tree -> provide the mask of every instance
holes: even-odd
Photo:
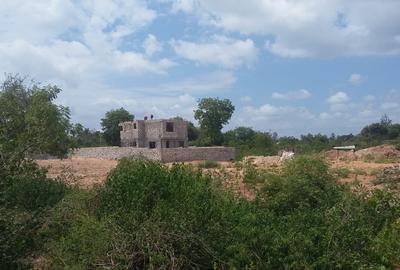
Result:
[[[209,144],[216,145],[220,145],[223,139],[222,137],[221,130],[224,125],[228,123],[235,109],[235,108],[229,99],[208,98],[204,98],[199,101],[198,105],[198,109],[194,111],[195,115],[194,114],[195,119],[199,121],[201,130],[202,131],[201,135]]]
[[[119,146],[120,144],[120,132],[119,123],[126,121],[133,121],[134,117],[134,115],[130,114],[128,111],[121,107],[121,108],[114,110],[109,111],[105,114],[105,118],[101,119],[101,123],[102,129],[104,133],[104,138],[106,142],[108,145]]]
[[[380,124],[385,127],[388,127],[392,125],[392,120],[387,116],[389,115],[386,114],[382,115],[381,119]]]
[[[103,142],[102,138],[103,134],[99,131],[95,130],[89,130],[91,129],[84,127],[81,123],[77,123],[72,126],[71,131],[71,133],[70,131],[73,140],[74,146],[75,147],[92,147],[101,146],[103,145],[102,140]]]
[[[29,155],[39,153],[47,153],[61,157],[66,155],[71,145],[70,138],[68,134],[70,127],[69,117],[70,115],[68,108],[53,103],[61,89],[56,86],[49,85],[43,86],[37,83],[33,82],[26,84],[25,79],[18,76],[9,75],[1,85],[0,98],[0,161],[1,169],[17,168]]]
[[[189,121],[188,124],[188,139],[191,143],[192,142],[198,139],[200,133],[199,128],[195,126],[192,122]]]

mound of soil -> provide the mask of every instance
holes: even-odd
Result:
[[[360,150],[355,152],[356,157],[364,157],[370,155],[377,157],[381,157],[390,158],[400,159],[400,151],[395,148],[395,146],[391,145],[382,145],[380,146],[372,147]]]
[[[397,160],[398,158],[400,161],[400,151],[395,148],[395,146],[391,145],[382,145],[380,146],[372,147],[359,150],[355,152],[339,150],[340,151],[334,150],[330,150],[325,152],[324,154],[326,158],[332,160],[340,158],[347,158],[352,159],[350,158],[358,159],[367,157],[378,158],[389,158]]]
[[[246,156],[243,161],[247,161],[248,160],[258,167],[266,167],[279,165],[281,164],[280,157],[281,156]]]
[[[324,155],[327,159],[332,160],[343,158],[353,158],[355,157],[355,153],[353,151],[335,150],[330,150],[325,152],[324,151]]]

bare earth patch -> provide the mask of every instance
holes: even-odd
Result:
[[[89,158],[70,158],[61,160],[57,159],[49,160],[38,160],[37,163],[41,166],[48,168],[48,178],[54,178],[61,177],[66,180],[69,184],[75,184],[81,187],[90,188],[98,184],[102,184],[106,179],[107,175],[112,169],[116,167],[118,161],[114,160],[109,160]]]
[[[59,160],[37,160],[38,165],[48,168],[48,177],[62,179],[69,184],[86,188],[90,188],[96,185],[104,183],[109,172],[116,167],[118,161],[92,158],[82,158],[74,157],[69,159]],[[270,156],[266,157],[258,156],[250,156],[245,158],[243,162],[218,162],[217,168],[202,168],[203,173],[212,177],[221,183],[223,187],[239,195],[250,199],[255,197],[255,193],[254,186],[247,185],[244,181],[244,167],[246,162],[250,162],[257,168],[267,172],[275,172],[281,168],[282,164],[279,156]],[[325,155],[333,173],[336,172],[339,178],[339,182],[344,184],[356,182],[362,184],[366,189],[381,188],[384,186],[373,182],[386,168],[398,166],[399,162],[384,163],[364,160],[358,157],[350,159],[348,158],[337,158],[336,155]],[[389,152],[391,157],[396,156],[397,152],[390,146],[384,146],[361,150],[363,154],[382,156],[386,156]],[[195,167],[199,167],[199,161],[194,161],[185,163],[190,164]]]

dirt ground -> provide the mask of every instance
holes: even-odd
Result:
[[[88,158],[70,158],[62,160],[41,160],[37,161],[39,165],[46,167],[50,178],[59,178],[71,184],[86,188],[90,188],[105,181],[108,173],[117,165],[118,161],[114,160],[107,160]],[[206,168],[202,169],[204,174],[209,175],[221,182],[224,187],[247,198],[251,198],[255,196],[254,187],[244,184],[244,172],[243,167],[246,162],[249,162],[257,168],[267,171],[278,171],[282,165],[279,156],[270,156],[266,157],[254,156],[250,156],[245,158],[243,162],[219,162],[217,168]],[[347,157],[338,158],[330,154],[324,155],[330,166],[332,173],[338,176],[339,182],[344,183],[349,183],[356,182],[361,184],[367,189],[380,188],[383,186],[374,184],[374,180],[386,169],[400,164],[397,159],[396,162],[376,162],[370,160],[366,161],[362,158],[356,157],[352,159]],[[378,155],[385,155],[384,148],[393,156],[393,148],[385,146],[376,148]],[[374,154],[374,148],[363,150],[363,153]],[[186,162],[196,167],[202,162]]]
[[[59,177],[65,180],[70,184],[75,184],[81,187],[89,188],[95,185],[103,183],[106,179],[107,175],[112,169],[116,167],[118,161],[114,160],[106,160],[90,158],[67,158],[69,159],[57,160],[59,159],[45,160],[38,160],[37,163],[41,166],[48,168],[48,177],[53,178]]]

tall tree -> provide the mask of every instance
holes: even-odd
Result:
[[[114,110],[108,111],[103,119],[101,119],[101,124],[104,135],[105,140],[108,145],[119,146],[120,144],[120,132],[119,123],[126,121],[133,121],[134,117],[134,115],[130,114],[128,111],[121,107],[121,108]]]
[[[221,130],[229,121],[235,109],[234,105],[233,105],[229,99],[208,98],[204,98],[198,101],[198,109],[194,111],[196,113],[194,115],[195,119],[199,121],[201,130],[201,135],[206,142],[206,144],[216,145],[220,145],[223,140]]]
[[[56,86],[49,85],[43,86],[34,82],[27,84],[24,78],[17,76],[9,75],[5,80],[1,86],[0,97],[0,165],[5,166],[18,167],[30,154],[39,153],[46,153],[59,156],[63,156],[67,153],[71,143],[70,138],[68,134],[70,129],[69,115],[69,108],[54,104],[54,101],[61,90]]]

